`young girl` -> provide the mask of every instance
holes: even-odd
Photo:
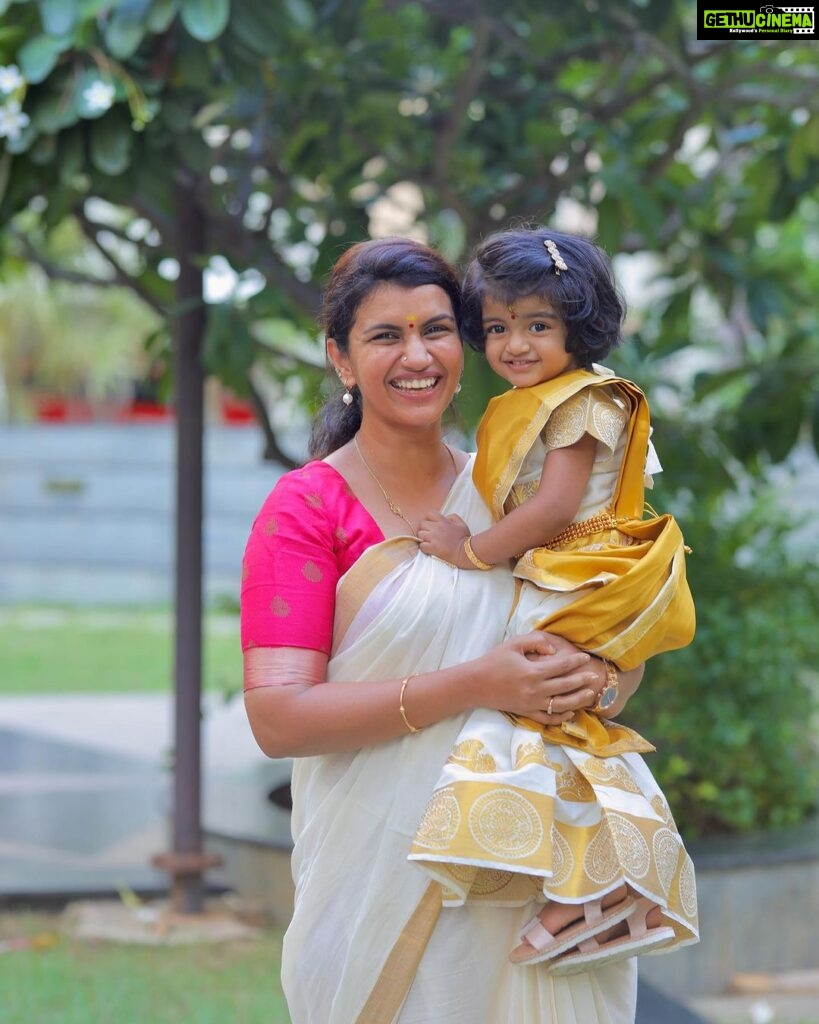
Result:
[[[467,899],[509,904],[548,900],[521,932],[521,942],[509,955],[514,963],[548,962],[553,974],[567,974],[652,950],[663,952],[698,939],[694,872],[665,799],[639,754],[654,748],[633,731],[608,720],[620,710],[617,670],[634,667],[651,655],[687,644],[693,637],[694,611],[685,579],[681,535],[666,516],[680,548],[652,591],[634,569],[660,553],[640,531],[650,432],[646,400],[637,386],[596,366],[619,341],[624,312],[606,255],[586,239],[541,229],[504,231],[480,245],[465,275],[463,335],[514,388],[490,402],[478,430],[474,481],[499,521],[474,537],[458,517],[428,516],[420,528],[421,550],[470,571],[515,559],[514,575],[523,581],[507,636],[544,628],[606,658],[608,682],[590,712],[563,713],[553,700],[544,710],[554,725],[484,710],[471,713],[442,772],[415,837],[410,856],[445,885],[445,904],[458,905]]]

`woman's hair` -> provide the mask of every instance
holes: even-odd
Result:
[[[566,351],[574,356],[579,367],[588,369],[594,361],[602,360],[620,341],[626,306],[614,279],[610,262],[605,253],[588,239],[537,227],[502,231],[488,237],[477,247],[465,273],[463,284],[461,329],[463,339],[477,351],[485,351],[485,335],[482,319],[482,304],[487,297],[510,305],[529,294],[548,301],[566,326]]]
[[[457,324],[461,313],[461,290],[456,273],[437,251],[419,242],[402,238],[389,238],[366,241],[353,245],[336,262],[324,291],[321,320],[325,338],[333,338],[340,351],[347,354],[349,343],[349,335],[362,302],[380,285],[391,284],[410,289],[426,285],[435,285],[445,291],[451,302]],[[332,396],[314,417],[309,444],[309,453],[312,458],[322,458],[351,440],[361,425],[361,398],[358,386],[352,388],[353,402],[348,406],[343,404],[341,391]]]

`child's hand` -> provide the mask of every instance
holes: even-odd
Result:
[[[421,542],[420,547],[422,552],[434,556],[460,568],[473,568],[463,554],[463,540],[471,535],[469,528],[462,518],[457,515],[444,516],[437,512],[432,512],[425,517],[418,529],[418,536]]]

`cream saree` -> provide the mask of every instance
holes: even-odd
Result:
[[[283,944],[282,979],[293,1024],[579,1024],[628,1024],[635,1019],[636,966],[631,960],[590,973],[553,979],[542,967],[513,967],[506,958],[531,910],[523,897],[515,907],[478,902],[455,908],[443,906],[441,886],[407,858],[416,829],[440,771],[467,716],[463,714],[411,735],[357,751],[297,759],[293,774],[293,869],[296,886],[295,910]],[[440,561],[419,554],[416,541],[400,537],[370,548],[338,584],[333,653],[326,685],[343,685],[346,680],[391,679],[475,659],[502,640],[515,585],[507,569],[483,573],[461,572]],[[458,477],[443,511],[459,513],[475,532],[491,525],[490,513],[473,488],[470,464]]]

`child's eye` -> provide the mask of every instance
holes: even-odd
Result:
[[[551,330],[552,324],[548,322],[538,321],[534,321],[530,326],[530,330],[535,333],[543,333]]]
[[[487,336],[495,334],[496,335],[503,333],[505,329],[503,324],[492,324],[485,328],[485,333]]]

